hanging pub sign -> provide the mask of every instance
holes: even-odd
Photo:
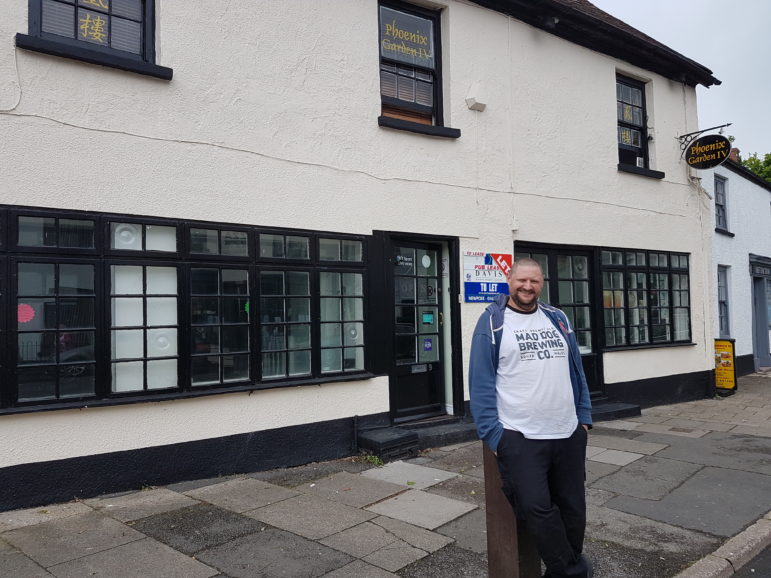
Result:
[[[685,159],[689,166],[695,169],[701,170],[716,167],[728,159],[731,148],[731,144],[728,138],[721,135],[707,135],[694,140],[688,145],[685,154]]]
[[[402,63],[431,69],[435,69],[434,52],[434,36],[432,20],[403,12],[388,7],[380,6],[380,46],[381,56]]]

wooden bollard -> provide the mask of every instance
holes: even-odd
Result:
[[[518,521],[508,500],[501,489],[501,482],[496,455],[483,443],[483,457],[485,482],[488,567],[489,578],[541,578],[541,563],[534,542],[521,521]]]

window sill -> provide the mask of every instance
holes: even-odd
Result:
[[[624,172],[635,174],[652,178],[658,179],[662,179],[666,176],[664,172],[652,170],[647,168],[643,168],[632,165],[623,164],[619,163],[617,166],[619,171]]]
[[[675,347],[694,346],[698,343],[690,342],[679,342],[673,343],[668,343],[646,344],[636,345],[620,346],[606,347],[602,349],[602,353],[611,353],[617,351],[624,351],[646,349],[653,349]]]
[[[460,129],[438,126],[420,124],[384,116],[378,116],[378,125],[382,127],[390,128],[412,132],[425,135],[439,137],[455,139],[460,137],[461,133]]]
[[[104,53],[91,50],[86,47],[73,46],[43,38],[21,34],[17,34],[15,38],[17,47],[33,51],[76,60],[93,64],[101,65],[165,80],[172,80],[173,69],[113,54]]]
[[[716,227],[714,232],[730,237],[735,237],[735,234],[725,229],[720,228]]]
[[[142,403],[172,401],[224,394],[241,393],[248,393],[261,390],[274,389],[282,387],[315,386],[331,383],[361,381],[373,378],[377,375],[368,371],[354,374],[342,375],[311,379],[269,382],[263,382],[239,386],[215,388],[210,389],[147,395],[141,395],[103,399],[83,399],[74,401],[33,405],[26,405],[0,409],[0,416],[61,410],[84,409],[95,407],[107,407]]]

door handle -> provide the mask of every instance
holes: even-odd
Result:
[[[439,323],[439,325],[443,325],[443,312],[440,311],[438,315]]]

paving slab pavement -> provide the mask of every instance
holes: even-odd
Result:
[[[158,577],[227,578],[258,576],[354,578],[487,577],[485,500],[481,444],[477,441],[423,451],[418,457],[377,468],[365,460],[346,459],[268,471],[201,480],[13,512],[0,512],[0,578]],[[750,575],[741,568],[764,567],[771,538],[771,417],[771,377],[757,375],[741,378],[736,395],[647,409],[639,417],[598,424],[589,436],[587,471],[588,524],[585,550],[594,561],[596,578],[687,578]]]

